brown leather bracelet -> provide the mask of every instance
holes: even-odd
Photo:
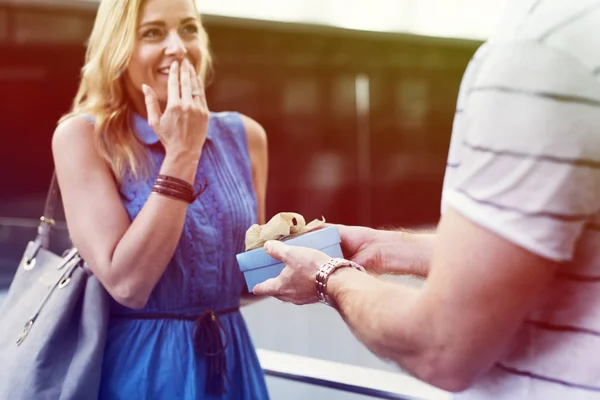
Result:
[[[198,191],[194,192],[194,187],[187,181],[174,177],[166,175],[158,175],[153,187],[152,191],[156,193],[162,194],[179,199],[183,200],[189,203],[193,203],[208,187],[208,183],[205,178],[204,184]]]
[[[171,182],[178,183],[185,186],[189,186],[193,191],[193,185],[186,181],[182,179],[174,177],[167,175],[160,174],[157,176],[157,180],[160,179]]]
[[[152,188],[162,189],[160,190],[174,192],[181,195],[186,197],[187,198],[191,198],[193,197],[193,193],[192,193],[188,190],[179,189],[179,188],[168,187],[161,184],[155,184]]]
[[[193,189],[190,184],[190,186],[185,186],[178,183],[174,183],[170,181],[160,180],[158,178],[154,185],[155,186],[159,186],[165,188],[177,190],[186,193],[190,193],[188,194],[193,195]]]
[[[152,187],[151,191],[155,193],[167,196],[176,199],[181,200],[187,203],[191,203],[195,200],[192,195],[171,189],[165,188],[160,187],[156,185]]]

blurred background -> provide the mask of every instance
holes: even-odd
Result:
[[[197,0],[211,40],[216,72],[206,94],[212,111],[234,110],[247,114],[265,126],[269,140],[270,166],[266,216],[285,211],[299,212],[309,220],[324,216],[327,221],[376,227],[434,227],[439,217],[440,195],[457,94],[463,71],[476,49],[496,26],[505,1],[451,0]],[[85,51],[84,45],[93,24],[98,1],[38,0],[0,0],[0,172],[0,295],[8,287],[27,241],[33,239],[53,167],[49,143],[58,119],[68,111],[77,87]],[[375,358],[355,340],[334,312],[319,306],[297,308],[268,299],[244,311],[258,347],[393,371],[398,369]],[[341,394],[295,384],[296,398],[362,398],[357,395]],[[270,379],[273,397],[278,399],[281,382]],[[66,230],[59,223],[63,235],[54,244],[57,248],[65,244]],[[322,335],[332,340],[323,342]]]

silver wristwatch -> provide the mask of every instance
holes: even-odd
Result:
[[[332,273],[338,269],[344,267],[352,267],[365,273],[365,269],[361,266],[351,261],[341,258],[331,258],[320,267],[316,275],[316,284],[317,294],[319,301],[330,306],[335,307],[334,303],[326,293],[328,280]]]

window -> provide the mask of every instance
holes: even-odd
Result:
[[[84,17],[77,15],[64,15],[53,13],[45,13],[25,11],[19,11],[14,14],[15,34],[14,32],[15,41],[19,43],[79,43],[83,44],[87,38],[89,31],[88,23]]]
[[[427,121],[427,116],[429,109],[429,88],[427,80],[416,78],[404,78],[397,83],[395,95],[395,103],[400,125],[406,128],[414,128],[419,129],[424,128]]]
[[[283,81],[281,96],[281,110],[285,121],[282,127],[282,130],[287,140],[297,146],[311,146],[318,145],[322,139],[321,122],[321,88],[317,79],[306,77],[290,76]]]
[[[0,42],[4,42],[8,40],[8,12],[5,10],[0,9]]]
[[[355,93],[356,79],[354,75],[338,76],[332,82],[332,109],[335,116],[342,118],[353,118],[356,114],[356,98]]]
[[[253,118],[258,118],[260,111],[260,97],[258,83],[258,79],[253,79],[252,76],[233,73],[226,73],[221,75],[217,74],[217,77],[212,88],[214,97],[214,101],[217,107],[224,107],[228,110],[233,110],[241,112]],[[210,107],[211,99],[208,99]]]
[[[309,78],[298,78],[290,77],[290,79],[285,81],[283,96],[282,110],[284,115],[289,116],[293,116],[308,115],[313,116],[319,113],[319,104],[320,100],[319,95],[319,88],[316,80]]]

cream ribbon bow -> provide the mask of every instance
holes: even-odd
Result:
[[[316,219],[307,224],[304,218],[301,214],[289,212],[285,212],[277,214],[270,219],[269,222],[263,225],[254,224],[247,230],[245,239],[246,251],[262,247],[267,240],[280,240],[287,239],[298,236],[318,228],[325,224],[325,219],[320,220]]]

